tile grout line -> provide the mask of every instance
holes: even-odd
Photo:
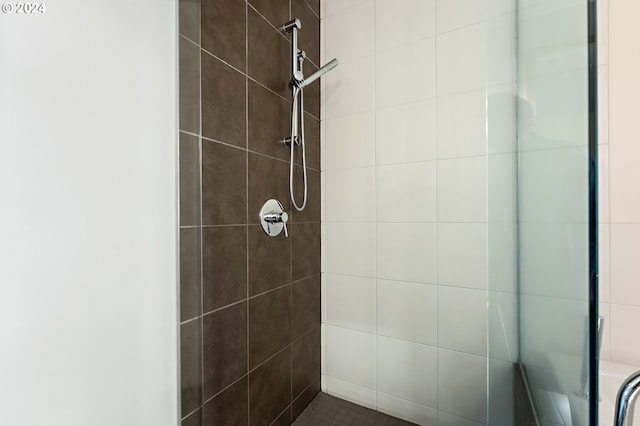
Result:
[[[202,228],[203,218],[203,196],[204,192],[203,167],[204,165],[202,136],[203,119],[202,96],[203,77],[202,72],[202,11],[201,2],[198,2],[199,9],[198,14],[198,63],[199,74],[198,113],[199,120],[198,125],[199,133],[198,137],[199,163],[199,220],[200,254],[199,258],[200,264],[200,307],[199,311],[200,315],[199,319],[200,337],[200,373],[201,381],[200,386],[201,420],[204,413],[204,400],[205,394],[204,387],[205,383],[204,366],[204,319],[203,315],[204,305],[204,233]]]
[[[245,92],[244,96],[245,104],[245,189],[246,211],[245,222],[247,222],[245,235],[246,253],[245,261],[246,275],[245,279],[246,295],[246,322],[245,326],[246,334],[246,367],[247,387],[246,391],[247,399],[247,425],[251,424],[251,399],[250,360],[250,316],[249,299],[250,291],[249,287],[250,273],[249,266],[250,262],[249,233],[248,223],[249,213],[249,118],[249,28],[249,2],[247,1],[244,8],[245,18]]]

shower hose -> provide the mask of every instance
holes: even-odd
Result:
[[[304,134],[304,100],[303,89],[294,85],[293,93],[291,131],[290,169],[289,183],[291,200],[294,207],[299,211],[304,210],[307,200],[307,175],[306,158]],[[298,205],[295,199],[294,190],[294,156],[296,141],[301,145],[302,153],[303,182],[304,188],[304,193],[301,207]],[[300,125],[300,131],[297,136],[298,125]]]

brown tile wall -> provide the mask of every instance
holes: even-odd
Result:
[[[290,425],[320,390],[320,167],[319,84],[305,90],[307,159],[310,197],[304,212],[292,211],[288,194],[289,152],[280,141],[289,133],[290,107],[290,38],[277,29],[292,17],[301,18],[300,47],[307,51],[306,73],[313,72],[319,60],[319,0],[180,0],[180,185],[181,397],[183,426]],[[290,215],[289,236],[267,237],[259,227],[257,217],[260,207],[270,197],[281,201]],[[301,160],[298,154],[295,169],[301,183]],[[296,185],[298,197],[302,196],[302,185]]]

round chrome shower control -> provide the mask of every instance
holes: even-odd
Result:
[[[284,229],[285,237],[288,237],[288,232],[286,224],[288,222],[289,218],[282,205],[278,200],[271,199],[264,203],[259,213],[261,227],[266,234],[272,237],[279,235]]]

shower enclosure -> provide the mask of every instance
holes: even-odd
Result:
[[[596,1],[576,0],[548,1],[519,1],[513,15],[488,20],[488,149],[493,154],[489,158],[488,234],[489,256],[488,425],[524,424],[597,425],[597,359],[598,355],[597,318],[597,241],[596,68]],[[508,58],[499,50],[508,34],[514,56],[512,67],[502,67]],[[489,0],[490,7],[501,2]]]
[[[597,308],[595,100],[595,1],[586,0],[291,0],[281,2],[218,0],[182,0],[180,45],[181,313],[182,426],[292,424],[320,391],[420,425],[596,425]],[[302,58],[309,81],[295,77]],[[298,86],[306,86],[304,103],[299,95]],[[294,40],[306,54],[297,57]],[[293,151],[282,147],[286,137]],[[304,26],[298,35],[297,17]]]

